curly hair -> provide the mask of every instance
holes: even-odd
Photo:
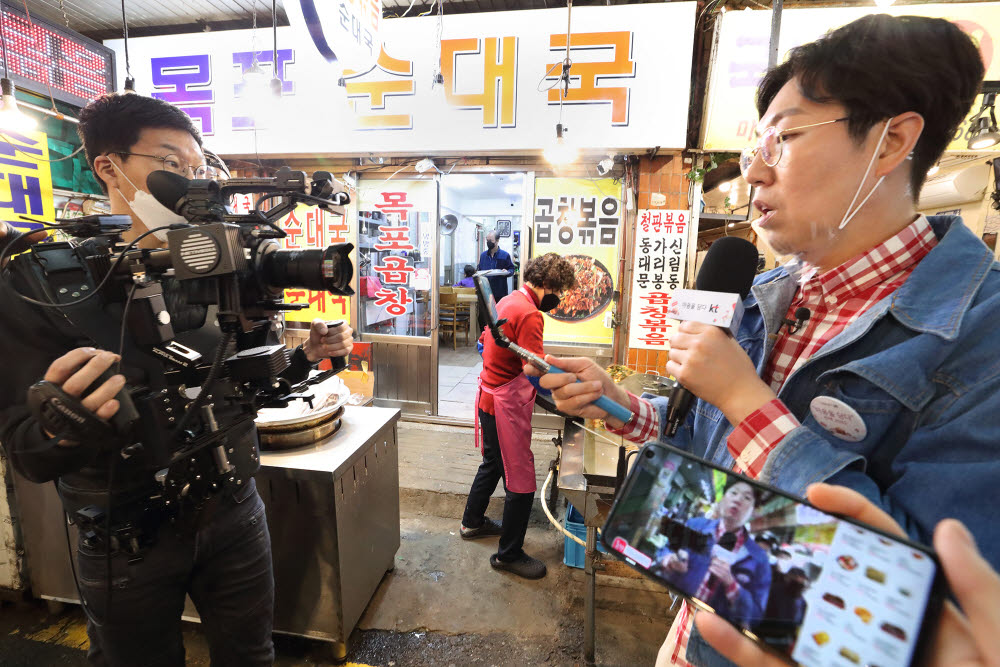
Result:
[[[576,283],[576,277],[571,262],[555,253],[548,253],[529,260],[525,267],[524,276],[525,281],[537,287],[542,287],[556,292],[573,288]]]

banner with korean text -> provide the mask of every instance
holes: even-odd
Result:
[[[667,340],[676,330],[678,322],[666,316],[672,293],[683,286],[686,267],[689,211],[680,210],[642,209],[638,213],[634,249],[629,335],[628,346],[632,348],[665,349],[669,347]]]
[[[22,215],[54,223],[55,211],[48,148],[47,135],[41,132],[26,132],[4,131],[5,141],[0,141],[0,178],[3,182],[0,186],[0,218],[23,231],[42,229],[42,225],[20,219]]]
[[[740,150],[747,144],[756,126],[758,117],[754,102],[756,87],[767,67],[771,14],[770,10],[728,11],[722,17],[705,107],[703,148],[710,150]],[[868,14],[912,15],[942,18],[952,21],[971,36],[978,46],[986,68],[986,80],[1000,80],[1000,58],[996,58],[996,50],[1000,45],[1000,2],[976,2],[971,3],[911,4],[890,6],[885,8],[870,6],[807,8],[786,8],[782,11],[778,62],[782,62],[793,47],[816,40],[824,34]],[[959,126],[948,150],[967,151],[969,124],[965,122]],[[982,99],[979,95],[973,105],[970,116],[980,109]]]
[[[345,216],[336,215],[311,206],[301,204],[278,224],[288,235],[278,242],[286,250],[321,249],[333,244],[353,242],[351,226],[353,215],[350,208]],[[301,289],[286,289],[283,298],[288,303],[308,305],[305,309],[284,311],[286,321],[310,322],[314,319],[350,321],[350,298],[325,292]],[[234,197],[234,213],[247,214],[252,208],[255,195],[241,194]],[[356,264],[356,250],[350,254],[351,262]]]
[[[566,9],[562,8],[448,15],[439,40],[437,16],[384,19],[381,24],[382,49],[372,40],[375,67],[343,72],[320,53],[313,39],[298,40],[296,27],[278,27],[276,57],[269,44],[255,55],[261,68],[281,81],[280,97],[257,97],[241,78],[254,61],[252,30],[209,32],[129,39],[129,56],[139,93],[168,101],[184,109],[200,127],[209,148],[225,156],[278,155],[331,155],[539,151],[553,144],[560,116],[559,65],[566,55]],[[569,56],[572,61],[570,89],[563,99],[568,141],[581,147],[622,151],[659,147],[670,150],[685,146],[695,12],[694,1],[574,8]],[[118,53],[118,68],[125,68],[123,40],[110,40],[106,44]]]
[[[617,285],[619,243],[622,212],[621,186],[612,179],[539,178],[535,180],[535,194],[531,256],[535,257],[551,252],[564,256],[572,263],[576,274],[577,286],[562,298],[558,306],[544,315],[544,342],[552,343],[612,344],[614,331],[607,320],[614,311],[614,293]]]
[[[377,177],[369,181],[360,181],[357,210],[358,222],[359,328],[362,333],[428,337],[436,321],[430,310],[432,289],[433,255],[433,241],[437,226],[437,182],[430,180],[385,180]]]

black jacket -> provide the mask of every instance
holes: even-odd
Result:
[[[117,351],[121,327],[122,303],[103,304],[99,296],[65,310],[45,308],[24,302],[12,291],[29,292],[27,285],[0,279],[0,359],[4,360],[3,380],[0,384],[0,439],[8,460],[15,469],[29,480],[40,483],[58,478],[60,493],[67,504],[102,504],[109,484],[109,454],[100,442],[86,442],[74,447],[62,447],[46,436],[26,405],[26,393],[29,386],[42,379],[51,362],[77,347],[88,346]],[[178,342],[195,349],[210,361],[222,337],[215,319],[215,307],[189,303],[190,284],[168,279],[163,282],[164,295]],[[164,364],[159,358],[133,344],[126,331],[121,369],[130,385],[156,385],[163,382]],[[113,490],[116,496],[141,494],[155,487],[153,472],[130,460],[120,460],[114,467]],[[292,355],[291,364],[283,376],[294,384],[305,379],[312,367],[299,347]],[[240,340],[240,348],[277,342],[276,331],[253,332],[254,340]],[[230,441],[248,439],[256,446],[256,430],[251,422],[229,434]],[[221,427],[235,415],[219,415]]]

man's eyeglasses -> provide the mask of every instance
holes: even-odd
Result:
[[[837,119],[781,130],[773,126],[767,127],[760,135],[754,145],[747,146],[742,152],[740,158],[740,169],[742,174],[745,179],[750,167],[759,153],[765,165],[772,167],[777,166],[782,156],[782,147],[787,135],[803,130],[848,120],[847,116]]]
[[[190,171],[193,179],[211,179],[216,180],[224,176],[220,170],[213,166],[207,164],[195,165],[186,165],[181,163],[177,155],[170,154],[163,156],[119,151],[117,154],[124,156],[134,156],[145,157],[155,159],[160,161],[164,170],[187,177]]]

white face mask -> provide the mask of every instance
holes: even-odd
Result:
[[[141,220],[148,230],[153,231],[154,236],[161,241],[167,241],[168,226],[176,224],[188,224],[187,220],[182,216],[172,211],[159,202],[149,193],[136,187],[134,184],[112,160],[111,163],[118,172],[135,190],[134,199],[130,202],[118,188],[116,188],[133,213]]]
[[[848,207],[840,224],[838,229],[843,229],[874,193],[875,191],[885,178],[885,176],[880,177],[867,195],[853,211],[851,211],[872,168],[877,157],[882,143],[887,133],[890,121],[886,121],[885,126],[881,134],[872,157],[859,185],[855,195]]]

